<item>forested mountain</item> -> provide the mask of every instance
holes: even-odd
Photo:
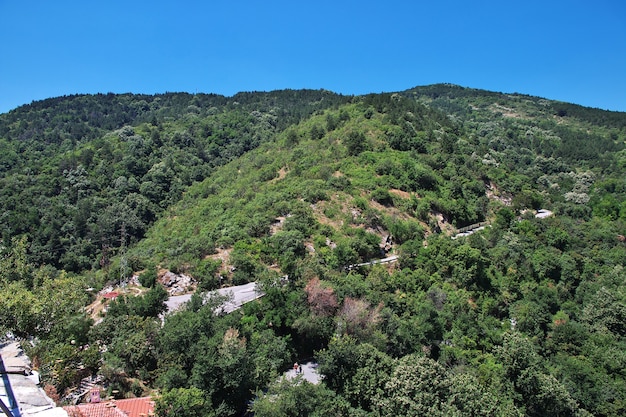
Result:
[[[322,91],[282,91],[271,93],[242,93],[230,98],[213,95],[168,94],[156,96],[134,95],[116,95],[76,96],[46,100],[22,107],[0,117],[0,144],[2,234],[7,243],[12,237],[28,234],[30,243],[30,259],[37,265],[47,264],[75,273],[96,265],[121,243],[120,225],[125,224],[125,240],[129,243],[139,240],[161,211],[179,199],[185,187],[208,176],[214,169],[271,139],[286,127],[319,110],[348,101],[346,97]]]
[[[170,93],[162,95],[84,95],[43,100],[0,115],[0,144],[2,255],[0,262],[0,328],[21,337],[38,337],[30,351],[47,385],[60,399],[86,375],[101,374],[110,393],[122,396],[158,393],[158,415],[229,416],[252,410],[259,416],[332,415],[376,416],[389,415],[622,415],[626,410],[626,294],[624,264],[626,257],[626,115],[518,94],[503,94],[448,85],[431,85],[400,92],[348,97],[321,90],[240,93],[232,97]],[[255,281],[266,295],[231,314],[216,314],[216,298],[203,303],[202,291]],[[196,294],[183,311],[160,318],[167,296],[160,279],[167,271],[192,277]],[[314,356],[325,379],[319,386],[300,381],[275,381],[291,362]],[[104,301],[84,289],[120,286],[121,296],[99,314]],[[349,267],[393,255],[397,262]],[[456,234],[477,223],[484,227],[471,234]],[[142,285],[127,284],[134,273]],[[540,208],[552,216],[535,216]]]

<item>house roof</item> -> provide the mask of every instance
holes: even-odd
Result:
[[[143,397],[141,398],[125,399],[119,400],[107,401],[99,403],[91,403],[81,404],[74,406],[68,406],[64,407],[70,417],[146,417],[154,415],[154,401],[149,397]]]
[[[127,416],[132,417],[146,417],[152,414],[153,416],[154,406],[154,402],[151,397],[144,397],[140,398],[137,398],[121,400],[117,400],[117,407],[125,412]]]
[[[0,356],[4,362],[4,366],[6,371],[5,378],[0,378],[0,399],[5,405],[10,406],[6,385],[7,378],[22,416],[29,416],[33,415],[53,417],[66,416],[66,413],[60,408],[55,407],[55,403],[46,394],[42,388],[38,386],[39,379],[34,374],[31,374],[31,364],[29,358],[24,353],[18,341],[4,341],[0,343]],[[1,410],[0,415],[4,415]]]
[[[119,293],[117,292],[110,292],[105,294],[104,293],[103,297],[109,299],[113,299],[118,297],[119,295]]]
[[[63,407],[68,414],[69,417],[127,417],[125,413],[119,409],[110,402],[103,402],[101,403],[80,404],[75,406],[67,406]]]

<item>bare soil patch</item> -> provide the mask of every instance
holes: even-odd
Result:
[[[512,118],[527,118],[527,116],[513,109],[496,104],[495,104],[491,106],[492,113],[493,112],[502,114],[502,116]]]
[[[411,198],[411,194],[405,191],[397,189],[391,189],[388,191],[392,194],[404,199],[409,199]]]
[[[281,180],[285,178],[287,174],[287,170],[286,167],[282,167],[278,172],[278,178],[275,179],[275,181]]]

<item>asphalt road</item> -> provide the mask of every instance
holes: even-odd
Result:
[[[381,259],[377,259],[362,263],[350,265],[346,267],[345,268],[349,270],[354,268],[378,264],[382,264],[395,262],[400,258],[396,255],[394,255]]]
[[[222,310],[227,313],[229,313],[239,308],[244,304],[265,295],[258,290],[255,282],[242,285],[219,289],[213,292],[230,297],[229,301],[228,301],[222,305]],[[172,296],[166,302],[167,308],[168,306],[167,312],[172,312],[178,310],[182,304],[190,300],[192,294],[184,294],[186,295]]]
[[[313,384],[318,384],[321,380],[321,376],[317,371],[318,363],[311,360],[300,363],[302,370],[302,374],[298,373],[293,369],[288,370],[284,375],[289,379],[295,378],[299,375],[301,375],[303,379]]]

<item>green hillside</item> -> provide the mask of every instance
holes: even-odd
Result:
[[[432,85],[395,93],[347,97],[324,91],[283,91],[239,94],[233,97],[182,94],[73,96],[36,102],[0,116],[1,225],[2,233],[0,328],[21,337],[36,336],[39,342],[29,349],[49,389],[61,398],[88,374],[101,374],[112,396],[159,394],[158,415],[229,416],[251,409],[259,416],[332,415],[376,416],[389,415],[622,415],[626,410],[626,293],[624,267],[626,256],[626,115],[518,94],[503,94],[448,85]],[[219,301],[194,296],[184,310],[160,320],[167,294],[161,283],[166,271],[191,277],[195,293],[255,281],[267,295],[228,315],[214,313]],[[321,385],[275,380],[294,361],[312,357],[320,362]],[[136,273],[142,286],[124,285],[118,300],[107,302],[83,289],[125,284]],[[350,267],[388,257],[390,263]],[[483,227],[471,234],[457,234],[478,224]],[[541,209],[553,214],[543,219],[534,215]]]
[[[37,265],[47,264],[76,273],[96,266],[125,240],[127,245],[140,240],[152,223],[166,207],[178,201],[184,189],[194,182],[204,179],[217,167],[274,138],[277,133],[320,109],[346,102],[348,98],[322,91],[281,91],[270,93],[242,93],[230,98],[213,95],[168,94],[156,96],[122,95],[73,96],[36,102],[0,116],[0,151],[2,231],[3,241],[10,242],[13,237],[27,235],[30,243],[30,260]],[[121,239],[121,225],[125,223],[125,239]]]

